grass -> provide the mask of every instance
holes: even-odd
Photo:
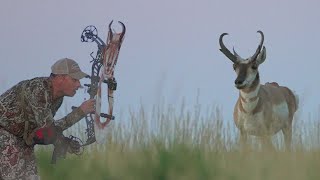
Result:
[[[40,147],[37,151],[37,155],[40,174],[42,179],[49,180],[59,179],[74,180],[88,179],[95,180],[134,180],[138,179],[157,180],[199,180],[213,179],[230,180],[254,180],[289,179],[296,180],[307,179],[320,179],[320,173],[318,169],[320,165],[320,141],[319,134],[320,124],[316,121],[312,124],[306,124],[295,118],[294,133],[294,147],[292,152],[284,152],[283,147],[283,142],[281,133],[274,137],[273,141],[278,150],[277,152],[259,151],[259,145],[255,138],[250,138],[253,149],[250,153],[239,151],[237,131],[232,122],[224,120],[219,107],[209,107],[203,112],[201,105],[196,105],[192,111],[188,111],[182,104],[178,111],[172,106],[155,106],[147,113],[143,107],[136,111],[130,111],[128,119],[121,117],[109,127],[108,142],[104,145],[93,144],[87,148],[82,156],[68,155],[66,159],[60,159],[56,165],[50,165],[52,149]],[[74,129],[66,133],[82,134]]]

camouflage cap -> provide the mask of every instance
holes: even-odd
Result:
[[[68,75],[73,78],[79,80],[89,75],[85,74],[87,73],[82,72],[78,64],[74,60],[67,58],[63,58],[54,63],[51,68],[52,72],[50,73],[55,74],[59,74]]]

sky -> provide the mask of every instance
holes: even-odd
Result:
[[[216,105],[222,109],[222,115],[226,121],[232,121],[232,115],[233,107],[238,97],[238,90],[233,86],[236,75],[232,68],[232,64],[219,50],[218,38],[224,31],[230,34],[224,38],[225,45],[230,49],[234,46],[237,52],[243,57],[249,57],[254,53],[260,40],[258,30],[264,31],[267,54],[266,60],[259,68],[261,83],[275,81],[282,85],[289,87],[299,95],[302,119],[306,118],[308,113],[318,113],[320,98],[317,91],[320,87],[319,75],[320,58],[318,54],[320,38],[320,26],[317,22],[320,18],[319,5],[320,1],[314,0],[174,0],[94,0],[87,1],[79,0],[57,0],[53,1],[45,0],[11,1],[1,0],[0,13],[0,63],[0,94],[22,80],[40,76],[48,76],[50,72],[50,67],[57,60],[65,57],[74,58],[85,72],[90,73],[90,53],[97,51],[96,43],[84,43],[80,42],[80,36],[84,28],[89,25],[97,26],[99,37],[105,41],[110,21],[122,21],[128,28],[123,42],[115,72],[115,77],[118,83],[118,88],[115,92],[115,115],[121,112],[126,114],[130,109],[138,109],[141,105],[146,109],[161,103],[170,104],[179,107],[183,100],[190,107],[198,103],[204,107]],[[64,106],[68,108],[74,105],[79,105],[86,98],[85,90],[80,90],[74,98],[66,98]],[[118,23],[113,23],[113,29],[117,31],[122,30]],[[84,79],[81,83],[89,83]]]

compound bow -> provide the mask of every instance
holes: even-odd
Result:
[[[122,33],[117,33],[111,30],[112,20],[109,25],[109,30],[107,40],[105,44],[98,36],[98,32],[95,26],[90,25],[85,28],[82,33],[81,38],[81,42],[96,42],[98,46],[98,49],[95,57],[92,56],[93,52],[89,55],[92,57],[92,66],[90,79],[92,83],[83,85],[88,87],[87,93],[88,92],[91,99],[96,98],[96,110],[94,114],[89,114],[85,117],[87,126],[86,132],[87,136],[87,141],[81,146],[85,146],[97,142],[101,142],[101,138],[106,138],[100,136],[106,126],[108,125],[111,120],[114,120],[113,111],[113,93],[117,87],[117,83],[114,76],[114,71],[117,61],[119,53],[124,37],[126,31],[126,27],[122,22],[118,21],[122,26]],[[109,106],[108,110],[108,114],[104,113],[101,113],[101,95],[102,83],[106,83],[108,87],[108,102]],[[106,118],[105,122],[100,122],[100,117]]]

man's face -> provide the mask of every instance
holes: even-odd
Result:
[[[77,89],[81,87],[80,81],[77,79],[75,79],[67,75],[64,75],[63,78],[61,85],[61,89],[63,92],[65,96],[69,96],[71,97],[75,95]]]

